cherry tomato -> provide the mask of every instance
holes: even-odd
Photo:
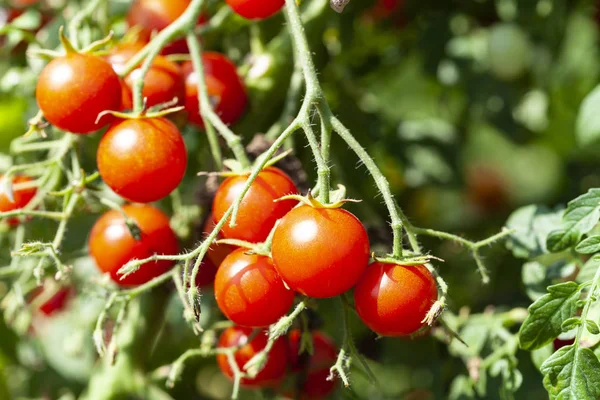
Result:
[[[155,254],[164,255],[173,255],[178,253],[179,249],[177,239],[169,224],[169,218],[160,210],[148,205],[124,205],[123,212],[134,221],[141,232],[141,238],[138,242],[131,234],[123,216],[118,210],[111,210],[102,215],[96,222],[91,231],[89,239],[89,252],[100,270],[105,273],[109,273],[113,281],[123,286],[133,286],[145,283],[169,270],[175,262],[164,260],[145,263],[135,272],[122,279],[117,273],[120,268],[132,259],[145,259]]]
[[[246,254],[248,249],[240,248],[228,255],[219,267],[215,280],[215,295],[218,306],[225,316],[238,325],[254,327],[262,327],[277,322],[291,307],[294,297],[294,292],[286,288],[274,267],[270,257],[254,254]]]
[[[307,374],[304,376],[297,394],[294,398],[298,398],[301,400],[315,400],[327,398],[332,393],[336,385],[336,381],[327,379],[330,374],[330,369],[335,363],[337,359],[337,348],[331,339],[325,333],[318,331],[312,332],[313,348],[313,355],[307,353],[299,354],[301,335],[301,331],[297,329],[291,331],[289,335],[290,361],[293,372],[300,372],[304,371]]]
[[[264,241],[268,236],[275,223],[296,205],[296,200],[289,200],[273,202],[277,199],[289,194],[297,194],[297,189],[290,177],[278,168],[270,167],[261,171],[242,200],[236,220],[236,226],[230,227],[228,222],[222,227],[222,232],[225,237],[238,239],[256,243]],[[215,195],[212,209],[214,221],[218,222],[225,214],[227,210],[236,199],[246,183],[248,175],[228,177],[219,187]]]
[[[280,222],[275,231],[272,244],[272,254],[276,269],[291,289],[311,297],[326,298],[340,295],[354,286],[367,266],[369,258],[369,242],[366,231],[360,221],[351,212],[341,209],[314,208],[306,204],[290,211]]]
[[[197,287],[204,287],[210,285],[214,282],[218,267],[223,261],[235,248],[235,246],[224,244],[212,244],[209,248],[203,260],[195,282]],[[206,236],[211,233],[215,226],[212,215],[211,213],[205,222],[203,229],[203,234]],[[217,237],[221,239],[223,235],[219,234]]]
[[[147,107],[151,107],[164,103],[170,102],[177,97],[178,101],[177,104],[182,105],[185,100],[185,86],[183,74],[179,66],[162,56],[156,56],[144,79],[144,85],[142,91],[142,96],[146,99]],[[137,52],[143,48],[143,43],[136,42],[136,43],[122,45],[113,50],[107,59],[117,73],[123,71],[125,65]],[[123,100],[124,108],[131,108],[131,100],[133,83],[141,73],[141,69],[137,68],[125,77],[124,80],[128,90],[122,89],[122,97],[128,97],[128,100]]]
[[[255,378],[242,378],[240,383],[244,386],[249,387],[270,387],[277,386],[285,376],[288,363],[288,349],[285,337],[281,337],[275,341],[263,369],[259,372]],[[226,348],[238,346],[242,346],[236,351],[234,355],[237,366],[242,370],[244,366],[249,360],[266,346],[267,342],[267,336],[262,332],[257,334],[252,340],[248,342],[249,337],[252,333],[252,328],[238,326],[227,328],[221,335],[218,344],[218,348]],[[216,358],[219,367],[224,374],[231,379],[233,377],[233,373],[225,354],[219,354]]]
[[[131,28],[136,26],[140,28],[140,39],[146,41],[150,39],[153,32],[157,32],[163,30],[177,19],[186,9],[190,5],[190,0],[137,0],[132,4],[127,15],[127,21]],[[185,38],[173,41],[163,48],[162,54],[168,54],[187,53],[188,50]],[[196,25],[201,25],[207,22],[207,15],[201,14]]]
[[[98,115],[102,112],[108,110],[118,111],[121,106],[121,86],[119,78],[107,62],[96,56],[85,54],[70,54],[56,58],[47,65],[40,74],[36,88],[36,96],[37,102],[46,119],[52,124],[63,130],[79,134],[85,134],[93,132],[108,124],[112,119],[111,115],[106,115],[96,122]]]
[[[264,19],[270,17],[279,11],[285,5],[285,0],[226,0],[226,3],[232,8],[234,12],[247,19]]]
[[[406,266],[374,262],[368,267],[358,283],[354,291],[355,307],[361,319],[373,331],[383,336],[402,336],[412,334],[424,326],[423,320],[438,296],[436,283],[432,275],[424,265]]]
[[[97,163],[100,174],[106,184],[119,195],[133,202],[147,203],[164,198],[176,188],[183,178],[187,164],[187,155],[185,145],[181,134],[175,125],[165,118],[149,118],[147,119],[132,119],[122,120],[112,125],[101,140],[97,152]]]
[[[247,104],[247,98],[244,85],[237,73],[236,66],[225,56],[219,53],[213,52],[205,52],[202,57],[208,94],[214,110],[220,117],[224,123],[231,124],[237,121],[244,111]],[[200,115],[198,97],[198,77],[191,62],[186,62],[182,67],[185,78],[186,93],[185,104],[189,120],[196,125],[203,127],[203,121]]]
[[[49,316],[64,309],[68,301],[72,294],[73,290],[67,287],[61,287],[49,298],[42,304],[38,308],[44,315]],[[48,290],[47,286],[46,285],[33,289],[29,296],[29,302],[31,302],[37,297],[41,295],[43,296],[45,291]]]
[[[29,203],[35,195],[37,191],[36,187],[19,188],[19,186],[32,182],[32,179],[26,176],[16,176],[12,178],[13,192],[13,201],[11,201],[4,188],[0,189],[0,212],[7,212],[21,209]],[[17,225],[19,222],[18,218],[9,218],[7,221],[9,225]],[[0,174],[0,181],[2,180],[2,176]]]

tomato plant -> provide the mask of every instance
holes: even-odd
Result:
[[[285,282],[294,290],[311,297],[324,298],[340,295],[353,287],[366,267],[369,259],[369,240],[362,224],[354,215],[343,209],[314,208],[306,204],[288,212],[276,228],[273,238],[272,253],[275,266]]]
[[[37,190],[35,186],[33,186],[33,181],[30,177],[24,176],[16,176],[6,183],[0,192],[0,212],[8,212],[21,209],[29,203],[35,195]],[[15,225],[19,222],[17,218],[10,218],[7,222],[11,225]],[[27,185],[29,187],[19,187],[19,186]],[[0,179],[7,179],[4,177],[0,176]],[[8,191],[12,192],[10,195]]]
[[[104,116],[98,119],[101,112],[109,110],[119,110],[121,106],[121,85],[118,77],[107,62],[96,56],[84,54],[69,54],[63,57],[59,57],[50,62],[42,71],[39,77],[36,88],[36,96],[37,102],[46,119],[52,124],[59,128],[73,133],[86,134],[93,132],[110,122],[110,116]]]
[[[263,334],[258,334],[251,339],[252,329],[243,327],[230,327],[223,331],[218,342],[218,348],[225,349],[229,348],[240,347],[234,353],[234,359],[237,366],[241,368],[254,356],[259,352],[264,349],[267,344],[267,337]],[[285,338],[279,338],[274,344],[270,352],[267,360],[262,370],[253,378],[242,378],[240,384],[251,387],[273,387],[278,385],[285,376],[288,363],[288,349]],[[229,378],[233,378],[234,375],[226,354],[217,354],[217,362],[222,372]]]
[[[247,100],[244,85],[237,74],[236,67],[226,56],[215,52],[207,52],[203,54],[202,61],[204,68],[205,78],[208,94],[215,111],[220,117],[225,124],[232,124],[238,120],[246,108]],[[188,117],[191,122],[200,126],[204,126],[199,107],[198,94],[198,79],[191,62],[185,62],[182,67],[185,78],[186,95],[185,100],[185,106],[188,113]]]
[[[228,255],[219,266],[215,280],[215,297],[220,310],[231,320],[239,326],[261,327],[270,325],[286,314],[293,302],[294,292],[286,288],[276,271],[272,261],[269,257],[255,254],[246,254],[250,250],[241,248]]]
[[[255,243],[265,240],[278,219],[282,217],[295,206],[296,202],[292,200],[274,201],[286,195],[297,193],[297,188],[289,176],[279,169],[275,168],[267,168],[259,173],[256,179],[251,185],[240,204],[240,211],[237,218],[236,226],[224,225],[221,230],[224,238],[233,238]],[[236,199],[249,178],[245,175],[231,176],[223,181],[216,192],[212,208],[213,217],[215,222],[219,221],[225,214],[227,210]]]
[[[187,154],[181,133],[173,123],[163,118],[152,118],[150,119],[130,119],[117,122],[111,126],[102,139],[98,148],[97,157],[98,169],[105,183],[118,194],[131,201],[146,203],[158,200],[168,195],[178,186],[184,176],[187,164]]]
[[[174,264],[169,261],[160,261],[144,263],[138,270],[129,275],[122,277],[118,272],[120,268],[132,259],[142,259],[155,254],[173,255],[177,253],[179,248],[177,239],[170,227],[168,217],[160,210],[148,205],[125,205],[121,211],[137,226],[133,229],[120,211],[111,210],[103,214],[95,223],[89,235],[89,251],[100,271],[109,274],[112,280],[120,285],[127,286],[143,284],[167,271]],[[131,230],[136,228],[140,231],[138,240],[132,235]]]

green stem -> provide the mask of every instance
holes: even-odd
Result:
[[[69,38],[75,48],[79,48],[79,35],[82,22],[91,17],[94,12],[101,7],[102,3],[108,3],[108,0],[91,0],[86,2],[84,7],[78,12],[74,15],[69,24],[68,27]]]

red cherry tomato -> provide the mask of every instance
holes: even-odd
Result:
[[[100,174],[106,184],[119,195],[133,202],[147,203],[164,198],[178,186],[184,176],[187,164],[187,155],[185,145],[181,134],[175,125],[165,118],[150,118],[148,119],[132,119],[124,120],[112,125],[101,140],[97,152],[97,163]]]
[[[225,56],[219,53],[213,52],[205,52],[202,57],[208,94],[215,111],[220,117],[224,123],[229,124],[236,122],[243,113],[247,103],[247,98],[244,85],[237,73],[236,66]],[[186,62],[182,67],[185,78],[186,96],[185,101],[185,105],[189,120],[196,125],[203,127],[203,121],[200,115],[198,97],[198,77],[191,62]]]
[[[327,379],[330,374],[330,369],[335,363],[337,359],[337,348],[331,339],[325,333],[318,331],[312,332],[313,348],[313,355],[308,355],[307,353],[299,354],[301,335],[301,331],[297,329],[291,331],[289,335],[290,355],[290,362],[294,372],[306,371],[306,374],[295,398],[302,400],[317,400],[326,398],[332,393],[336,386],[336,381]]]
[[[355,307],[361,319],[373,331],[384,336],[402,336],[412,334],[424,326],[423,320],[438,296],[436,283],[432,275],[424,265],[412,266],[405,266],[375,262],[368,267],[356,286],[354,291]]]
[[[49,298],[42,304],[38,308],[44,315],[49,316],[64,309],[67,303],[73,292],[72,288],[65,287],[61,287]],[[43,296],[45,291],[49,289],[45,285],[43,286],[33,289],[29,296],[29,302],[31,302],[37,297],[41,295]]]
[[[121,86],[119,78],[107,62],[96,56],[84,54],[69,54],[53,60],[41,71],[36,88],[36,98],[39,106],[45,117],[50,123],[63,130],[79,134],[85,134],[93,132],[104,126],[113,119],[110,115],[103,116],[96,124],[96,119],[101,112],[108,110],[118,111],[121,107]]]
[[[234,12],[247,19],[264,19],[270,17],[279,11],[285,5],[285,0],[226,0],[227,4],[232,8]]]
[[[120,268],[132,259],[145,259],[155,254],[164,255],[173,255],[178,253],[179,249],[177,239],[169,224],[169,218],[161,211],[149,205],[124,205],[123,210],[126,215],[133,220],[141,232],[141,240],[137,241],[131,234],[124,217],[119,211],[111,210],[102,215],[96,222],[91,231],[89,239],[89,252],[100,270],[105,273],[109,273],[113,281],[123,286],[131,286],[143,284],[168,271],[175,262],[169,261],[159,261],[145,263],[135,272],[122,279],[117,273]]]
[[[291,307],[294,297],[294,292],[286,288],[276,271],[269,257],[255,254],[246,254],[248,249],[240,248],[228,255],[219,267],[215,280],[215,296],[218,306],[225,316],[238,325],[254,327],[262,327],[277,322]]]
[[[148,41],[151,37],[153,32],[158,32],[164,29],[172,23],[186,10],[190,3],[190,0],[137,0],[132,4],[127,15],[127,21],[130,27],[140,27],[139,40]],[[188,50],[185,38],[173,41],[163,48],[162,54],[168,54],[187,53]],[[207,15],[201,14],[196,25],[201,25],[207,22]]]
[[[4,188],[0,189],[0,212],[7,212],[21,209],[29,203],[35,195],[37,191],[36,187],[19,188],[19,186],[32,182],[32,179],[26,176],[16,176],[12,178],[13,192],[13,201],[11,201]],[[7,221],[9,225],[17,225],[19,222],[18,218],[9,218]],[[0,181],[3,179],[2,175],[0,175]]]
[[[222,232],[225,237],[238,239],[256,243],[264,241],[277,221],[296,205],[296,200],[289,200],[273,202],[277,199],[289,194],[297,194],[297,189],[290,177],[278,168],[270,167],[261,171],[242,200],[236,220],[236,226],[230,227],[228,222],[222,227]],[[248,175],[227,178],[219,187],[215,195],[212,211],[215,223],[219,221],[225,214],[227,210],[236,199],[246,183]]]
[[[185,100],[185,85],[183,75],[178,65],[161,56],[157,56],[154,60],[150,68],[144,78],[144,85],[142,91],[142,96],[146,99],[147,107],[151,107],[164,103],[170,102],[177,98],[178,100],[177,104],[182,105]],[[122,45],[113,50],[107,59],[117,73],[121,72],[128,60],[132,58],[137,52],[143,48],[143,44],[138,42],[136,43]],[[124,82],[128,90],[122,89],[122,97],[128,97],[128,99],[123,101],[124,109],[131,108],[131,100],[133,83],[141,73],[141,69],[137,68],[124,78]]]
[[[212,244],[209,248],[203,260],[195,282],[197,287],[204,287],[213,284],[217,271],[218,267],[223,261],[235,248],[235,246],[224,244]],[[203,228],[203,232],[206,237],[211,233],[215,226],[212,215],[211,213],[206,220]],[[217,237],[221,239],[223,235],[219,234]]]
[[[226,348],[238,346],[242,346],[236,351],[234,356],[238,368],[242,371],[244,366],[254,355],[263,350],[267,343],[267,336],[261,332],[248,342],[249,337],[252,333],[252,328],[242,327],[230,327],[223,331],[218,342],[218,348]],[[269,354],[264,368],[259,372],[255,378],[243,378],[240,383],[244,386],[249,387],[270,387],[277,386],[285,376],[288,363],[288,349],[286,341],[284,337],[280,337],[274,344]],[[234,375],[225,354],[219,354],[216,358],[219,367],[224,374],[231,379]]]
[[[290,211],[280,222],[275,231],[272,244],[272,254],[276,269],[290,288],[308,296],[318,298],[326,298],[340,295],[354,286],[366,268],[369,258],[369,242],[367,234],[361,222],[351,213],[342,209],[314,208],[306,204]]]

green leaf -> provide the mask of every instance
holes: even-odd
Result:
[[[561,324],[561,329],[563,332],[567,332],[577,327],[582,323],[581,319],[577,317],[573,317],[566,320]]]
[[[450,387],[449,400],[458,400],[475,399],[475,393],[473,389],[473,384],[471,379],[467,376],[463,375],[458,375],[453,381]]]
[[[594,353],[589,348],[576,348],[573,344],[562,348],[557,351],[541,365],[541,371],[544,376],[543,384],[548,391],[551,399],[583,399],[600,399],[600,362]]]
[[[589,332],[594,335],[600,334],[600,330],[597,324],[593,321],[588,319],[587,321],[586,319],[586,327]]]
[[[600,256],[594,256],[588,260],[583,266],[580,270],[577,276],[576,280],[578,283],[582,283],[590,281],[594,278],[596,272],[600,266]]]
[[[562,228],[551,232],[548,236],[546,244],[548,249],[552,252],[560,252],[576,245],[580,240],[582,235],[590,231],[597,223],[600,218],[600,189],[591,189],[585,194],[569,202],[567,209],[563,217]]]
[[[574,315],[577,309],[576,303],[579,298],[580,288],[575,282],[567,282],[548,287],[548,293],[533,303],[528,309],[529,313],[519,331],[520,346],[526,350],[532,350],[541,347],[555,339],[562,331],[561,326],[563,322]]]
[[[600,107],[600,85],[586,96],[581,105],[577,116],[576,127],[576,135],[577,141],[580,146],[588,146],[597,143],[600,139],[600,113],[597,112]]]
[[[548,252],[546,246],[546,236],[561,222],[564,210],[560,209],[552,210],[544,206],[530,205],[519,209],[512,213],[507,222],[506,226],[513,231],[506,241],[507,248],[511,250],[514,256],[520,258],[534,258]]]
[[[600,251],[600,235],[595,235],[587,238],[582,241],[577,245],[575,249],[578,253],[585,254],[592,254]]]
[[[536,368],[540,369],[542,364],[552,355],[554,351],[554,347],[553,343],[549,343],[544,346],[534,350],[531,352],[531,356],[533,363],[536,367]]]
[[[547,293],[546,287],[565,281],[565,278],[570,276],[575,272],[577,267],[575,263],[569,263],[565,260],[561,260],[553,263],[547,266],[537,261],[528,262],[523,265],[522,270],[522,279],[527,294],[533,302]]]

